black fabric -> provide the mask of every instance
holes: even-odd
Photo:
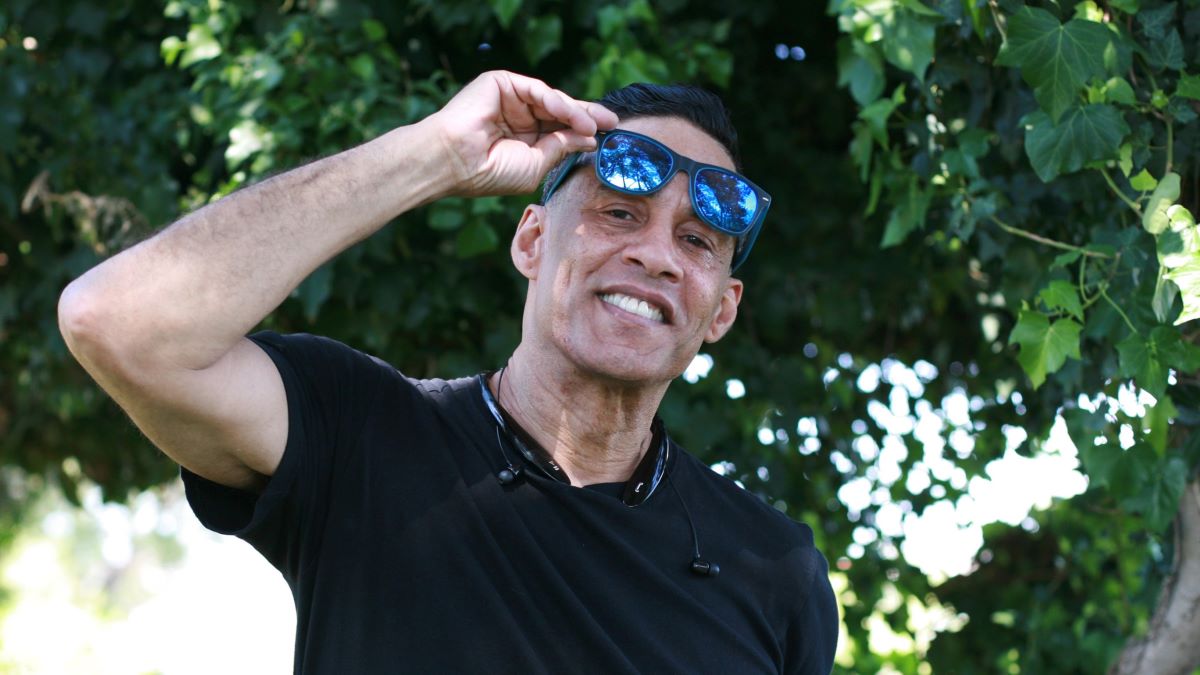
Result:
[[[271,356],[283,378],[288,400],[289,434],[281,465],[258,496],[228,489],[183,470],[188,500],[205,527],[246,540],[279,569],[292,589],[297,609],[296,673],[828,673],[837,637],[837,612],[824,558],[814,549],[810,528],[794,523],[674,446],[668,476],[691,512],[704,557],[722,566],[718,578],[691,574],[692,534],[680,503],[665,485],[635,509],[620,503],[621,484],[574,487],[526,471],[516,483],[502,488],[495,475],[503,465],[492,420],[474,379],[412,381],[384,363],[323,337],[261,333],[251,337]]]

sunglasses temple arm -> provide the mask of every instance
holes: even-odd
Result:
[[[764,223],[767,213],[770,208],[770,202],[767,202],[766,206],[758,217],[756,223],[748,234],[743,245],[738,252],[732,265],[731,272],[735,271],[744,263],[756,241]]]

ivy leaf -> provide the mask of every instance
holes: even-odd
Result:
[[[1061,174],[1075,172],[1089,162],[1100,160],[1116,159],[1123,139],[1129,132],[1129,127],[1116,109],[1106,104],[1093,104],[1072,109],[1057,125],[1044,111],[1035,111],[1025,118],[1026,135],[1025,148],[1033,168],[1043,182],[1049,183]]]
[[[1180,77],[1177,83],[1176,96],[1196,100],[1200,100],[1200,75],[1191,75],[1184,73]]]
[[[1128,177],[1132,170],[1132,146],[1128,143],[1124,143],[1120,146],[1119,153],[1118,164],[1124,176]]]
[[[1188,225],[1186,220],[1182,219],[1174,222],[1156,237],[1156,251],[1158,260],[1161,266],[1169,270],[1180,267],[1193,259],[1200,251],[1200,234],[1194,224]],[[1174,227],[1176,222],[1182,223],[1183,227]],[[1174,207],[1182,208],[1179,204]]]
[[[887,121],[898,105],[905,102],[904,85],[899,85],[890,98],[877,100],[864,107],[859,113],[858,117],[866,122],[872,135],[882,148],[888,149],[889,143],[887,128]]]
[[[1137,13],[1137,21],[1141,25],[1143,34],[1152,41],[1160,40],[1165,37],[1167,27],[1174,20],[1176,4],[1172,2],[1157,8],[1143,10]]]
[[[1112,449],[1116,456],[1116,460],[1109,475],[1109,488],[1114,497],[1121,500],[1130,499],[1140,494],[1145,486],[1149,483],[1159,462],[1156,453],[1146,442],[1137,442],[1123,451],[1117,448]]]
[[[1168,326],[1157,326],[1146,339],[1137,334],[1131,334],[1117,345],[1121,376],[1134,378],[1138,385],[1159,399],[1163,398],[1168,382],[1168,371],[1172,368],[1184,373],[1190,373],[1200,367],[1200,348],[1182,340],[1179,330]]]
[[[934,24],[921,18],[911,11],[893,11],[884,16],[882,21],[884,57],[891,63],[902,70],[913,73],[918,79],[923,81],[926,70],[933,58],[935,30]]]
[[[897,245],[905,240],[910,233],[924,225],[925,216],[930,202],[931,194],[927,191],[921,189],[916,178],[914,176],[909,183],[908,189],[902,201],[891,211],[880,247],[885,248]]]
[[[1031,86],[1041,107],[1049,113],[1051,120],[1056,121],[1077,101],[1080,90],[1091,78],[1105,74],[1104,54],[1110,43],[1110,34],[1103,25],[1082,19],[1073,19],[1063,26],[1053,14],[1041,9],[1024,7],[1009,19],[1007,37],[996,59],[998,65],[1020,68],[1024,80]]]
[[[222,51],[222,46],[217,40],[211,28],[203,24],[194,24],[189,27],[182,55],[179,64],[182,69],[196,63],[214,58],[220,55]]]
[[[1076,287],[1067,281],[1057,280],[1051,282],[1040,292],[1038,297],[1043,301],[1049,310],[1064,310],[1078,320],[1083,321],[1083,308]]]
[[[1191,102],[1183,98],[1177,96],[1170,99],[1168,106],[1167,112],[1178,124],[1185,125],[1189,124],[1197,119],[1198,115]]]
[[[1179,507],[1179,501],[1185,489],[1189,472],[1186,463],[1179,457],[1172,457],[1147,473],[1137,493],[1123,500],[1120,505],[1126,509],[1143,515],[1150,529],[1154,531],[1162,531],[1170,524]]]
[[[1144,191],[1154,190],[1159,182],[1145,169],[1144,169],[1136,175],[1130,178],[1130,184],[1135,190]]]
[[[1194,256],[1188,262],[1165,273],[1164,277],[1178,285],[1183,301],[1183,309],[1179,317],[1175,321],[1175,326],[1200,317],[1200,256]]]
[[[1133,89],[1129,82],[1123,78],[1119,77],[1112,77],[1103,86],[1102,91],[1104,102],[1118,103],[1132,106],[1136,104],[1136,97]]]
[[[1139,10],[1140,4],[1140,0],[1110,0],[1109,5],[1113,8],[1128,14],[1134,14]]]
[[[844,37],[838,44],[838,56],[839,86],[848,86],[852,96],[860,106],[865,106],[878,99],[885,85],[883,60],[875,47],[870,44]]]
[[[1172,28],[1165,38],[1150,40],[1146,46],[1147,61],[1157,68],[1168,68],[1174,70],[1182,70],[1184,66],[1184,48],[1178,30]]]
[[[1159,359],[1157,347],[1152,339],[1148,340],[1135,333],[1128,336],[1117,345],[1120,372],[1123,377],[1133,378],[1139,387],[1146,390],[1157,398],[1162,396],[1166,389],[1168,372],[1166,367]]]
[[[1165,276],[1168,269],[1160,265],[1156,279],[1156,284],[1151,306],[1157,321],[1166,323],[1179,291],[1178,286],[1172,281],[1168,280]]]
[[[854,128],[854,137],[850,145],[850,155],[854,163],[859,169],[859,176],[861,181],[866,182],[870,175],[871,161],[875,145],[872,132],[869,125],[865,123],[855,123]],[[877,180],[879,172],[875,172]]]
[[[1093,0],[1085,0],[1074,7],[1074,17],[1096,22],[1102,21],[1104,15],[1103,10],[1099,8]]]
[[[1170,220],[1166,210],[1180,197],[1180,176],[1173,172],[1169,172],[1159,181],[1144,210],[1142,222],[1144,229],[1151,233],[1157,235],[1168,228]]]
[[[1095,441],[1104,431],[1107,426],[1107,421],[1103,412],[1091,412],[1075,407],[1064,407],[1061,414],[1066,424],[1069,436],[1076,447],[1080,458],[1087,473],[1091,485],[1102,486],[1107,484],[1111,467],[1115,464],[1116,456],[1120,449],[1108,444],[1097,446]]]
[[[1103,487],[1110,484],[1115,470],[1121,459],[1123,452],[1121,448],[1109,443],[1101,445],[1090,444],[1082,445],[1074,437],[1072,432],[1072,440],[1076,444],[1080,458],[1089,479],[1089,485]]]
[[[1056,256],[1050,265],[1050,269],[1064,267],[1064,268],[1075,262],[1081,257],[1082,253],[1077,250],[1073,251],[1070,251]]]
[[[1166,366],[1182,373],[1189,374],[1200,368],[1200,347],[1183,340],[1179,330],[1168,326],[1158,326],[1152,332],[1150,337],[1160,361]]]
[[[1179,413],[1169,396],[1165,395],[1147,408],[1146,413],[1142,420],[1142,427],[1146,441],[1156,452],[1161,457],[1165,456],[1167,451],[1169,426],[1172,420],[1177,418]]]
[[[1029,377],[1035,389],[1040,387],[1045,380],[1047,374],[1055,372],[1064,364],[1067,357],[1080,359],[1079,338],[1083,326],[1070,319],[1060,319],[1051,323],[1046,315],[1036,311],[1022,310],[1017,323],[1009,337],[1009,344],[1018,344],[1020,348],[1018,360]]]

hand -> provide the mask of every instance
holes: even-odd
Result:
[[[595,149],[596,130],[614,128],[619,120],[615,114],[598,104],[576,100],[536,79],[504,71],[485,72],[466,86],[441,110],[422,122],[430,125],[447,154],[455,185],[447,189],[448,194],[467,196],[525,194],[534,191],[547,172],[570,153]]]

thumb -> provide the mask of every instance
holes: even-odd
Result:
[[[566,129],[561,129],[545,135],[535,143],[534,147],[541,156],[543,164],[541,171],[543,175],[568,156],[574,153],[591,151],[595,149],[596,143],[594,136],[584,136]]]

